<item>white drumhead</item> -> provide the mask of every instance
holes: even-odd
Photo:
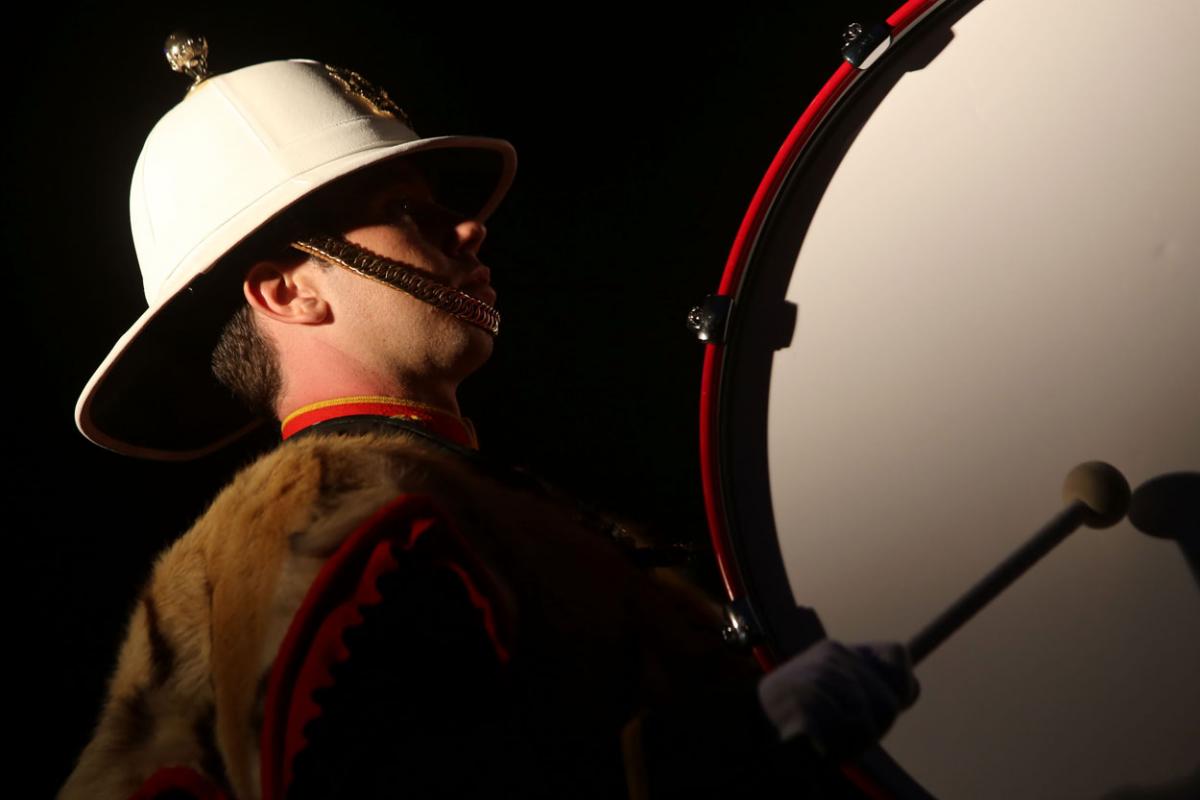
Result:
[[[786,297],[799,308],[792,342],[773,357],[768,416],[771,498],[795,602],[815,608],[830,636],[846,641],[907,639],[1059,511],[1062,479],[1079,462],[1104,459],[1121,470],[1134,488],[1158,474],[1200,469],[1200,46],[1200,5],[1191,0],[1157,0],[1133,6],[1113,0],[983,0],[952,24],[953,37],[925,66],[904,73],[857,133],[824,193],[801,247]],[[1165,788],[1200,768],[1200,588],[1178,543],[1145,536],[1126,521],[1111,529],[1077,531],[918,668],[924,694],[882,744],[929,791],[941,798],[1099,798],[1123,788]],[[910,35],[936,41],[936,18]]]

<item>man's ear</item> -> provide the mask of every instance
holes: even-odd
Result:
[[[243,284],[243,293],[247,302],[256,312],[281,322],[292,324],[319,324],[326,321],[330,313],[330,306],[326,294],[327,282],[320,280],[322,270],[309,258],[296,263],[290,264],[275,260],[259,260],[247,272]]]

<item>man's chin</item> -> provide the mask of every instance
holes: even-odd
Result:
[[[495,344],[493,335],[486,331],[477,327],[468,325],[470,331],[461,356],[461,361],[464,366],[464,375],[472,373],[483,366],[490,358],[493,352]]]

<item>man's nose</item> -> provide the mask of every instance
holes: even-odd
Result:
[[[464,219],[455,224],[453,231],[454,240],[452,244],[452,251],[455,256],[465,252],[476,256],[487,234],[486,228],[480,221],[473,219]]]

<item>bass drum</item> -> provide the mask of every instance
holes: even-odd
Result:
[[[1061,485],[1075,464],[1100,459],[1119,468],[1133,486],[1136,514],[1107,530],[1078,530],[918,666],[923,696],[850,774],[870,794],[954,799],[1200,797],[1200,566],[1196,484],[1200,458],[1200,46],[1200,5],[1192,0],[1155,0],[1136,6],[1114,0],[981,0],[939,3],[907,3],[888,20],[878,47],[862,32],[859,67],[845,63],[798,122],[758,190],[736,239],[719,290],[692,322],[708,340],[702,396],[702,464],[713,540],[734,609],[763,632],[762,661],[779,661],[826,635],[847,642],[906,641],[1062,509]],[[1166,485],[1175,505],[1137,509]]]

